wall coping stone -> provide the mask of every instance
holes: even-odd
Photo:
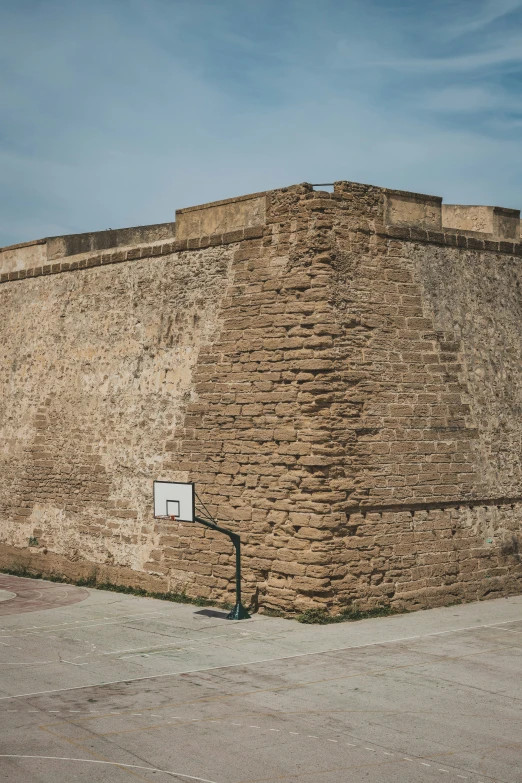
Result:
[[[211,202],[207,202],[200,205],[196,205],[189,207],[181,208],[176,210],[176,215],[205,209],[209,209],[214,207],[226,205],[258,198],[268,195],[271,191],[263,191],[230,198]]]
[[[0,252],[14,250],[43,244],[47,244],[47,238],[42,238],[40,239],[32,240],[28,241],[0,247]]]
[[[438,232],[415,227],[397,226],[386,226],[384,232],[376,232],[380,237],[433,244],[437,244],[466,249],[479,250],[512,255],[522,258],[522,242],[508,242],[501,240],[480,239],[477,232],[458,230],[450,230],[444,229]]]

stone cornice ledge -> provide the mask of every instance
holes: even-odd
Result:
[[[444,245],[448,247],[508,254],[522,258],[522,242],[497,241],[488,239],[481,239],[476,236],[476,232],[472,232],[475,236],[470,236],[463,232],[452,230],[433,231],[415,227],[393,226],[386,226],[384,231],[377,233],[385,238],[389,238],[417,242],[422,242],[432,244]]]
[[[153,245],[146,245],[126,250],[115,250],[111,252],[100,252],[76,261],[72,260],[53,263],[28,269],[0,274],[0,284],[8,282],[120,263],[128,261],[156,257],[189,250],[205,249],[210,247],[236,243],[246,240],[262,238],[266,229],[265,225],[246,228],[209,236],[172,241]],[[453,248],[492,252],[522,257],[522,242],[517,243],[477,238],[475,231],[473,237],[463,232],[442,230],[441,232],[414,227],[396,226],[387,226],[378,232],[365,228],[359,228],[354,230],[367,234],[375,234],[383,238],[440,245]]]
[[[522,503],[522,496],[517,495],[515,496],[505,496],[482,498],[473,497],[467,498],[449,499],[445,500],[441,499],[428,499],[413,501],[399,501],[387,503],[382,502],[378,503],[368,498],[368,502],[362,502],[346,507],[345,511],[348,515],[356,513],[383,512],[389,511],[398,512],[407,511],[440,510],[464,507],[473,508],[483,506],[485,507],[514,505]]]

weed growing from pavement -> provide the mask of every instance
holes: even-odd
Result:
[[[390,606],[381,606],[366,610],[362,610],[352,607],[347,607],[337,614],[331,614],[324,609],[318,608],[308,609],[296,617],[297,621],[307,624],[327,624],[345,622],[392,615],[404,612],[405,610],[396,609]]]
[[[295,615],[291,615],[281,610],[278,610],[267,607],[262,607],[260,613],[266,616],[276,618],[292,619],[296,619]]]

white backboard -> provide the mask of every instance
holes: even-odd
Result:
[[[160,481],[154,481],[153,489],[154,511],[154,518],[175,516],[177,520],[187,522],[193,522],[195,511],[195,492],[193,483],[187,483]]]

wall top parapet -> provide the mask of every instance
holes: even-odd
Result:
[[[182,208],[176,210],[176,216],[186,213],[196,211],[212,208],[219,206],[227,205],[259,198],[264,197],[272,191],[262,191],[236,197],[220,200]]]
[[[489,238],[517,242],[520,238],[520,210],[517,210],[494,206],[456,205],[448,205],[442,204],[442,222],[445,227],[466,231],[471,231],[485,235]]]
[[[136,247],[140,245],[160,242],[175,236],[175,223],[171,222],[126,228],[49,237],[0,248],[0,274],[36,268],[72,256],[79,259],[101,251]]]
[[[267,193],[256,193],[234,199],[229,199],[182,209],[176,211],[176,238],[180,240],[213,235],[265,224]]]
[[[57,261],[36,266],[26,269],[21,269],[0,273],[0,284],[68,272],[73,272],[98,267],[143,259],[151,259],[179,252],[204,249],[215,246],[230,244],[263,237],[264,229],[263,225],[204,237],[155,243],[151,245],[142,245],[130,248],[115,249],[108,252],[98,252],[93,255],[83,254],[81,258],[74,256],[67,260],[62,259]]]
[[[184,241],[189,250],[205,246],[207,240],[213,244],[226,243],[225,237],[244,236],[246,232],[266,225],[269,205],[274,194],[292,191],[306,200],[312,198],[314,191],[319,198],[339,202],[348,197],[355,201],[369,193],[375,194],[382,213],[372,231],[394,238],[447,245],[454,247],[514,254],[520,257],[520,211],[496,206],[443,204],[442,197],[345,181],[334,182],[334,193],[320,192],[307,182],[275,190],[258,192],[176,210],[176,222],[44,238],[0,248],[0,277],[2,281],[34,276],[30,270],[51,269],[62,260],[71,257],[78,262],[88,258],[91,266],[92,259],[106,251],[116,253],[127,250],[129,259],[136,257],[133,251],[161,245],[171,239],[179,249]],[[79,262],[77,268],[84,268]]]
[[[46,244],[48,240],[47,238],[43,238],[20,243],[13,244],[8,246],[1,247],[0,252],[10,251],[28,247],[32,247],[38,245]]]

